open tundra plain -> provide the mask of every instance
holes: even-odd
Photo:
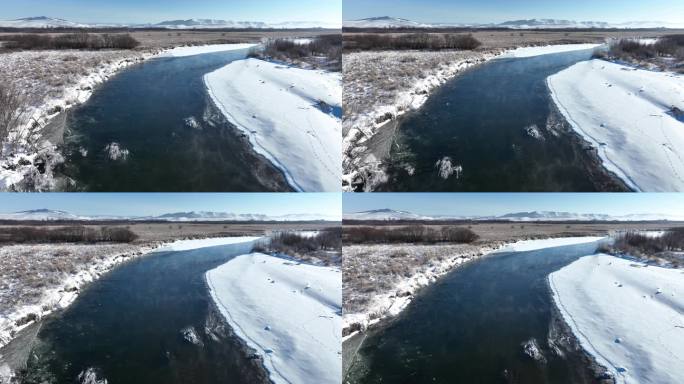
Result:
[[[561,45],[570,47],[574,45],[573,49],[590,48],[621,39],[635,39],[652,40],[660,36],[681,34],[682,30],[612,30],[608,31],[572,30],[554,31],[540,30],[500,31],[478,31],[457,30],[448,33],[464,36],[469,34],[481,44],[475,48],[466,50],[394,50],[387,48],[375,48],[367,42],[369,35],[373,38],[401,37],[426,30],[385,31],[347,29],[344,34],[345,46],[344,75],[345,79],[343,133],[343,188],[348,191],[370,191],[388,181],[385,172],[390,151],[397,138],[396,131],[400,121],[398,117],[408,112],[419,109],[427,100],[432,91],[469,68],[497,57],[505,58],[530,56],[563,51],[563,47],[547,52],[541,47]],[[540,47],[529,49],[530,54],[516,47]],[[626,184],[635,187],[627,179]]]

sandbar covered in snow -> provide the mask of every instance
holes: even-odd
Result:
[[[638,191],[684,191],[684,122],[675,118],[675,111],[684,111],[684,76],[666,72],[657,72],[639,69],[602,60],[583,61],[546,79],[554,101],[573,129],[596,148],[605,168],[614,173],[632,188]]]
[[[261,238],[257,237],[241,236],[243,237],[225,237],[209,238],[197,239],[177,240],[162,247],[157,251],[183,251],[211,247],[233,244],[252,242]]]
[[[164,51],[159,54],[158,57],[184,57],[202,54],[244,49],[250,48],[255,46],[258,44],[246,43],[241,43],[239,44],[215,44],[205,45],[189,46],[175,47]]]
[[[239,337],[264,358],[264,364],[274,383],[323,383],[338,384],[341,380],[341,328],[342,272],[337,268],[313,266],[258,253],[237,256],[205,275],[213,298],[221,312]]]
[[[520,252],[536,250],[547,248],[557,247],[581,244],[586,244],[605,239],[605,237],[592,237],[589,236],[585,237],[569,237],[528,240],[522,240],[505,246],[496,252]]]
[[[549,282],[554,294],[554,301],[584,349],[613,374],[619,383],[646,383],[671,384],[684,382],[684,280],[684,271],[652,266],[607,255],[599,254],[582,258],[549,276]]]
[[[599,44],[583,43],[585,44],[563,44],[555,45],[535,46],[515,48],[503,54],[498,58],[521,58],[537,56],[549,54],[568,52],[573,51],[593,49],[601,45]]]
[[[205,76],[204,81],[213,100],[227,118],[247,135],[256,151],[263,155],[284,173],[290,185],[300,191],[338,191],[341,183],[341,116],[335,114],[334,109],[341,110],[342,79],[341,74],[318,70],[302,69],[255,59],[248,59],[233,62]]]

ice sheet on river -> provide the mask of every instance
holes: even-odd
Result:
[[[545,239],[521,240],[506,246],[496,252],[519,252],[537,250],[547,248],[590,243],[604,239],[605,237],[586,237],[574,237],[552,238]]]
[[[604,166],[619,177],[632,188],[639,191],[684,191],[684,123],[682,112],[684,108],[684,76],[666,72],[653,72],[601,60],[593,60],[579,63],[548,78],[547,82],[557,106],[576,132],[597,148]]]
[[[238,44],[213,44],[209,45],[187,46],[177,47],[166,50],[162,52],[157,56],[161,57],[182,57],[202,54],[244,49],[250,48],[255,46],[258,44],[244,43]]]
[[[334,110],[341,110],[342,79],[341,74],[318,70],[301,69],[255,59],[247,59],[233,62],[205,76],[204,81],[213,100],[227,118],[247,135],[256,151],[263,155],[284,172],[289,183],[299,191],[339,191],[341,183],[341,115]]]
[[[264,363],[274,383],[306,383],[339,384],[341,380],[341,325],[342,273],[336,268],[307,265],[258,253],[239,256],[205,274],[213,299],[239,337],[264,358]]]
[[[542,55],[567,52],[581,50],[594,49],[602,44],[595,44],[587,43],[585,44],[564,44],[556,45],[536,46],[515,48],[503,54],[498,58],[520,58],[538,56]]]
[[[549,282],[554,294],[554,300],[560,311],[585,350],[593,356],[617,378],[618,383],[647,383],[672,384],[684,382],[684,271],[646,265],[617,257],[600,254],[581,258],[549,276]]]

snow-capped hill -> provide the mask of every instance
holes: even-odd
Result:
[[[380,209],[376,210],[373,210],[344,214],[344,220],[375,220],[382,221],[405,220],[433,220],[432,217],[420,215],[405,211],[401,211],[389,209]]]
[[[0,20],[0,27],[9,28],[83,28],[89,25],[77,23],[62,19],[43,16],[36,17],[30,17],[11,20]]]
[[[271,219],[267,215],[259,214],[239,214],[223,212],[211,212],[203,211],[197,212],[194,211],[190,212],[184,212],[170,213],[152,217],[151,219],[156,220],[179,221],[266,221]]]
[[[552,28],[556,29],[573,28],[609,28],[613,27],[609,23],[596,21],[577,21],[569,20],[547,19],[527,19],[525,20],[516,20],[503,22],[496,25],[499,27],[515,29],[537,29]]]
[[[406,19],[390,17],[388,16],[383,16],[381,17],[376,17],[354,20],[344,21],[344,27],[355,28],[419,28],[430,27],[432,25],[420,23]]]
[[[198,28],[196,29],[204,28],[208,29],[215,28],[268,28],[269,26],[263,22],[219,20],[215,19],[188,19],[186,20],[174,20],[164,21],[156,24],[153,26],[174,29],[187,29]]]
[[[497,217],[497,219],[516,221],[542,221],[546,220],[551,221],[605,221],[614,220],[616,219],[608,215],[600,214],[581,214],[566,212],[542,211],[533,211],[531,212],[521,212],[505,214]]]
[[[12,213],[0,214],[0,220],[23,220],[30,221],[34,220],[39,221],[72,220],[82,220],[82,217],[64,211],[44,209],[33,210],[21,211]]]

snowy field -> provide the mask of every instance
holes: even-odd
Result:
[[[155,246],[139,246],[127,244],[40,244],[36,245],[12,245],[0,247],[0,347],[8,343],[17,332],[57,309],[64,308],[76,299],[82,286],[96,279],[120,263],[148,252]]]
[[[581,258],[549,276],[549,282],[554,294],[554,299],[564,318],[580,341],[583,348],[614,375],[618,383],[635,383],[674,384],[684,382],[684,271],[651,266],[607,255],[600,254]]]
[[[25,51],[0,54],[0,81],[10,83],[24,92],[24,97],[28,105],[21,125],[10,134],[10,141],[16,144],[11,146],[5,143],[4,153],[0,157],[0,190],[29,188],[36,190],[49,190],[55,188],[55,181],[52,176],[52,166],[63,161],[56,148],[62,136],[61,132],[48,132],[46,127],[50,121],[64,111],[86,101],[91,95],[95,86],[105,81],[122,69],[150,57],[151,53],[115,50],[99,51],[64,50],[49,50],[45,51]],[[47,172],[39,174],[33,164],[39,158],[45,160]],[[21,181],[28,176],[32,178],[30,187],[22,186]]]
[[[592,49],[599,47],[602,44],[592,44],[587,43],[583,44],[570,44],[548,45],[524,47],[517,48],[506,52],[499,56],[499,58],[523,58],[558,53]]]
[[[317,70],[301,69],[255,59],[247,59],[234,62],[205,76],[204,81],[213,100],[229,120],[247,135],[256,151],[263,155],[284,172],[289,183],[295,188],[302,191],[339,191],[341,179],[341,118],[331,112],[333,108],[341,109],[342,81],[341,74]]]
[[[601,60],[592,60],[579,63],[548,78],[547,82],[556,105],[571,124],[575,131],[597,148],[604,166],[619,177],[628,185],[638,191],[684,191],[684,123],[680,114],[679,119],[674,116],[684,110],[684,76],[666,72],[648,71]]]
[[[300,264],[295,262],[258,253],[253,253],[237,257],[217,268],[207,272],[206,277],[212,296],[219,308],[239,337],[264,358],[264,363],[274,383],[320,383],[339,384],[341,379],[341,325],[342,275],[340,269]]]
[[[496,252],[520,252],[536,250],[548,248],[590,243],[605,239],[607,237],[598,237],[584,236],[582,237],[567,237],[529,240],[521,240],[501,248]]]
[[[343,71],[345,78],[343,136],[343,167],[344,171],[343,182],[344,190],[349,191],[359,178],[366,179],[366,189],[372,189],[376,183],[384,181],[380,163],[383,159],[376,153],[369,153],[368,142],[387,122],[407,112],[418,108],[426,102],[430,92],[468,68],[486,61],[496,56],[501,50],[493,50],[492,52],[452,51],[429,52],[423,51],[374,51],[345,53],[343,63]]]
[[[207,45],[187,46],[175,47],[161,52],[157,57],[184,57],[202,54],[244,49],[250,48],[255,46],[258,44],[251,44],[244,43],[240,44],[213,44]]]
[[[489,246],[461,244],[426,245],[410,244],[390,244],[386,245],[345,245],[343,249],[343,260],[344,280],[343,284],[344,300],[344,311],[343,326],[346,337],[364,329],[386,317],[398,315],[413,299],[418,290],[434,282],[441,276],[461,265],[496,249],[496,245]]]

